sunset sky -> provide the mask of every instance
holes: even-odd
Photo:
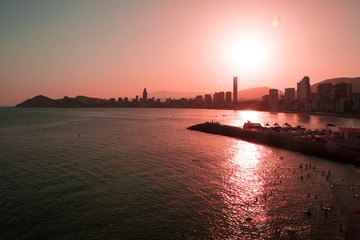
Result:
[[[141,94],[145,86],[149,93],[162,90],[188,92],[199,92],[232,91],[232,76],[239,76],[238,89],[266,86],[283,90],[287,87],[296,87],[296,83],[301,80],[303,76],[308,75],[312,84],[329,78],[342,77],[360,77],[360,0],[354,0],[266,0],[262,1],[252,0],[222,1],[164,0],[3,0],[0,3],[0,105],[14,105],[34,96],[41,94],[52,98],[73,97],[80,95],[105,98],[132,97]]]

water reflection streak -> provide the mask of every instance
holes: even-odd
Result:
[[[265,147],[238,140],[233,140],[233,144],[226,149],[227,169],[228,167],[227,175],[224,176],[224,186],[222,195],[227,209],[224,210],[227,219],[227,223],[233,231],[234,236],[240,237],[253,238],[255,233],[265,232],[260,229],[263,228],[266,221],[265,202],[264,193],[264,180],[261,173],[262,169],[262,162],[265,160],[269,150]]]

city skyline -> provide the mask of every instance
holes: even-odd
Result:
[[[181,108],[208,108],[250,110],[301,112],[314,113],[312,112],[333,113],[350,113],[355,114],[360,112],[360,93],[359,84],[360,78],[350,79],[343,78],[331,79],[315,84],[312,91],[309,76],[304,76],[297,84],[297,88],[285,88],[284,93],[276,89],[270,87],[266,93],[262,90],[261,100],[257,99],[252,91],[252,99],[243,98],[242,92],[237,90],[237,76],[233,78],[233,92],[229,91],[214,92],[213,94],[208,93],[192,96],[189,98],[182,96],[179,98],[167,97],[163,99],[153,96],[149,98],[145,87],[142,93],[142,99],[137,94],[135,98],[122,97],[105,99],[83,96],[77,96],[74,98],[65,97],[61,99],[52,99],[42,95],[38,95],[34,97],[16,105],[16,107],[63,107],[67,108],[98,107],[120,107]],[[237,99],[240,94],[241,100]]]
[[[293,87],[305,75],[309,75],[313,84],[326,79],[340,77],[358,77],[360,61],[359,48],[360,34],[357,30],[360,18],[356,10],[360,8],[360,1],[285,1],[208,1],[204,3],[188,1],[175,2],[161,1],[144,2],[140,1],[88,1],[84,2],[35,0],[30,3],[19,1],[1,1],[0,6],[0,32],[2,39],[0,46],[0,105],[14,105],[31,97],[41,94],[54,98],[82,95],[106,98],[121,96],[135,97],[143,86],[151,86],[152,91],[203,92],[231,91],[233,76],[238,76],[238,90],[265,86],[278,89]]]

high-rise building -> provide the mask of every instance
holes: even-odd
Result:
[[[317,89],[318,97],[317,95],[318,100],[323,101],[330,101],[331,99],[332,87],[332,83],[321,83],[323,84],[319,84]]]
[[[144,88],[143,95],[143,101],[146,102],[147,102],[147,93],[146,88]]]
[[[311,93],[310,80],[308,76],[305,76],[301,81],[297,83],[297,98],[298,102],[305,103],[309,103],[311,100]]]
[[[205,94],[205,100],[206,104],[211,104],[212,103],[212,99],[211,94]]]
[[[295,88],[286,88],[285,91],[285,102],[291,102],[295,101]]]
[[[262,103],[264,107],[269,107],[269,95],[263,95],[262,98]]]
[[[332,99],[336,101],[336,100],[343,99],[351,99],[352,97],[352,85],[351,83],[347,83],[341,82],[337,84],[336,84],[333,86]]]
[[[278,107],[279,98],[278,89],[269,89],[269,107],[272,109],[277,109]]]
[[[219,92],[215,92],[213,96],[213,98],[214,104],[218,105],[220,101],[220,99]]]
[[[229,91],[227,91],[226,94],[226,101],[227,103],[231,103],[231,98],[232,100],[231,95],[232,93]]]
[[[223,92],[219,92],[219,103],[222,104],[224,103],[225,99],[225,93]]]
[[[233,102],[236,103],[238,99],[238,95],[237,97],[238,93],[237,91],[238,86],[237,88],[238,81],[237,77],[233,77]]]
[[[198,95],[197,97],[196,95],[195,101],[198,103],[202,103],[203,101],[203,96],[202,95]]]

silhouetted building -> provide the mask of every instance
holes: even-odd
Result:
[[[336,105],[334,99],[333,101],[333,96],[332,96],[334,91],[332,90],[334,89],[331,83],[322,83],[324,84],[320,84],[317,89],[317,97],[315,103],[315,110],[321,112],[334,112],[336,109]]]
[[[214,102],[215,105],[219,105],[220,103],[220,99],[219,92],[215,92],[213,96]]]
[[[279,98],[278,89],[269,89],[269,107],[272,109],[277,109],[279,104]]]
[[[352,96],[352,110],[356,112],[360,112],[360,93],[353,93]]]
[[[226,103],[231,103],[231,94],[233,94],[229,91],[227,91],[226,94]]]
[[[336,102],[336,112],[340,113],[344,113],[352,111],[351,110],[351,100],[349,99],[338,99]]]
[[[346,83],[342,82],[334,85],[332,94],[333,98],[335,101],[341,99],[351,99],[352,97],[352,84],[350,83]]]
[[[310,103],[311,101],[311,93],[310,80],[308,76],[305,76],[301,81],[297,83],[297,100],[301,103]]]
[[[123,100],[120,96],[118,99],[119,104],[120,103],[124,102],[123,101]]]
[[[219,104],[224,104],[225,100],[225,93],[223,92],[219,92]]]
[[[237,77],[233,77],[233,101],[235,104],[238,100],[238,86],[237,88],[238,81]]]
[[[205,100],[206,104],[210,105],[212,102],[211,94],[205,94]]]
[[[143,101],[146,102],[147,102],[147,94],[148,96],[146,89],[147,88],[144,88],[143,95]]]
[[[285,91],[285,102],[291,102],[295,101],[296,97],[295,99],[296,93],[295,88],[286,88]]]
[[[217,106],[222,106],[224,104],[225,94],[224,92],[216,92],[214,95],[214,104]]]
[[[329,101],[331,100],[332,92],[332,83],[322,83],[324,84],[319,84],[317,90],[317,99],[321,101]]]
[[[198,103],[202,103],[203,101],[203,96],[202,95],[198,95],[197,97],[196,95],[195,101]]]
[[[269,95],[265,95],[263,96],[262,97],[262,103],[264,108],[268,108],[269,106]]]

